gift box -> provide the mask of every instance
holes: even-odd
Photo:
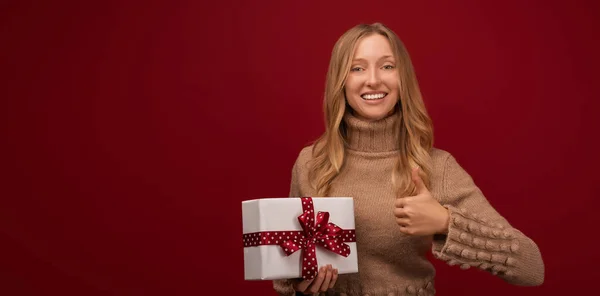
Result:
[[[317,273],[319,267],[329,264],[338,269],[338,274],[357,273],[358,269],[353,199],[348,197],[334,197],[318,198],[304,197],[300,198],[270,198],[242,201],[244,260],[245,280],[268,280],[299,278],[312,279]]]

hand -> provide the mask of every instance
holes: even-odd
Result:
[[[331,265],[327,265],[321,267],[316,277],[309,280],[305,280],[294,283],[293,287],[295,291],[301,292],[305,294],[313,294],[319,292],[324,292],[331,288],[333,288],[338,278],[338,269],[333,269]]]
[[[438,201],[434,199],[429,191],[424,184],[418,173],[420,169],[416,168],[412,170],[412,179],[416,187],[416,195],[397,199],[395,203],[394,215],[402,233],[409,235],[423,236],[437,234],[443,234],[447,233],[449,216],[448,210],[441,205]]]

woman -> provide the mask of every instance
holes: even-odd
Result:
[[[322,292],[326,295],[434,295],[434,268],[425,255],[431,249],[435,257],[463,269],[474,267],[487,271],[514,285],[532,286],[542,284],[544,277],[544,265],[537,245],[520,231],[512,227],[489,203],[470,177],[449,153],[433,147],[432,123],[426,111],[408,52],[396,34],[382,24],[377,23],[372,25],[359,25],[346,32],[335,44],[328,71],[324,104],[326,131],[314,144],[301,150],[293,168],[290,196],[350,196],[354,198],[359,273],[338,275],[334,266],[322,266],[316,279],[303,281],[294,279],[274,281],[274,289],[281,295],[308,294]]]

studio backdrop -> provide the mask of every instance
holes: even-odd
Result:
[[[327,67],[333,45],[342,32],[359,23],[383,22],[399,35],[412,56],[426,105],[434,123],[435,146],[450,152],[471,175],[493,206],[516,227],[537,242],[546,266],[546,279],[542,287],[526,288],[512,286],[484,271],[451,267],[433,258],[437,271],[436,287],[439,295],[576,295],[591,291],[598,274],[598,179],[598,51],[599,5],[590,1],[223,1],[37,1],[7,1],[0,10],[2,92],[0,225],[0,295],[275,295],[269,282],[248,282],[243,279],[241,200],[288,196],[292,166],[301,149],[323,133],[322,101]]]

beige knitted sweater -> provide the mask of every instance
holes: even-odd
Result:
[[[430,178],[430,192],[441,204],[450,210],[449,234],[424,237],[407,236],[401,233],[393,212],[396,197],[390,179],[398,150],[397,138],[392,131],[399,117],[394,115],[376,122],[365,122],[347,113],[344,119],[348,127],[348,143],[344,167],[332,185],[330,196],[350,196],[354,198],[359,273],[340,275],[334,288],[320,295],[368,295],[372,296],[409,295],[435,295],[434,283],[435,269],[426,257],[429,250],[438,258],[450,265],[458,265],[463,269],[474,267],[487,271],[514,285],[540,285],[544,278],[544,266],[538,246],[520,231],[512,227],[489,203],[468,174],[448,152],[437,149],[431,151],[433,172]],[[308,162],[311,158],[312,145],[301,150],[292,170],[291,197],[316,196],[308,181]],[[289,280],[275,280],[272,285],[279,295],[295,295]]]

